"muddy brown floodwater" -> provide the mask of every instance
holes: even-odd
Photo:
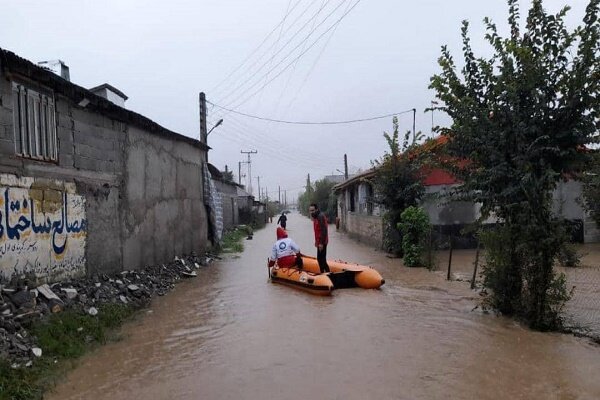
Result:
[[[82,359],[79,364],[48,397],[57,399],[379,399],[600,399],[600,348],[586,340],[567,335],[533,332],[508,319],[472,311],[479,298],[465,282],[445,282],[443,273],[402,267],[400,262],[335,232],[330,235],[329,256],[371,265],[378,269],[387,282],[380,290],[350,289],[335,291],[332,297],[318,297],[268,282],[265,261],[275,237],[275,225],[270,224],[245,243],[245,251],[238,257],[230,257],[201,270],[197,278],[178,285],[175,291],[154,301],[150,311],[123,328],[124,340],[104,347]],[[313,254],[311,221],[293,213],[288,220],[289,233],[307,254]]]

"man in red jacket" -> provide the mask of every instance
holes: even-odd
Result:
[[[313,221],[313,225],[315,238],[315,245],[317,248],[317,258],[321,273],[328,272],[330,271],[326,261],[326,253],[328,241],[328,224],[326,216],[322,213],[320,211],[316,203],[312,203],[309,207],[309,213]]]

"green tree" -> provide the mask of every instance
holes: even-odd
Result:
[[[424,194],[424,188],[421,175],[424,162],[423,152],[414,151],[416,147],[415,140],[410,140],[410,132],[406,132],[401,145],[399,140],[398,121],[394,116],[393,121],[393,131],[391,135],[386,132],[383,134],[389,147],[389,152],[385,153],[381,159],[372,162],[376,175],[370,180],[374,188],[375,202],[383,206],[384,210],[384,249],[398,255],[402,255],[402,241],[398,225],[403,211],[410,206],[417,206]]]
[[[315,181],[315,186],[311,203],[316,203],[321,211],[325,214],[330,222],[333,222],[337,216],[337,198],[333,192],[333,186],[336,184],[325,179]]]
[[[325,213],[329,221],[333,222],[337,216],[337,198],[333,192],[332,189],[335,184],[325,179],[316,181],[314,184],[307,183],[307,190],[299,195],[298,201],[298,205],[300,213],[308,217],[308,208],[311,203],[316,203],[321,211],[321,212]]]
[[[423,259],[424,251],[426,247],[426,240],[430,231],[429,217],[425,210],[419,207],[410,206],[401,213],[401,220],[398,226],[402,234],[402,247],[404,254],[404,264],[408,267],[420,267],[426,264]]]
[[[587,156],[582,147],[597,139],[599,71],[598,66],[599,39],[598,0],[590,0],[582,25],[571,32],[565,27],[564,18],[569,8],[565,7],[557,15],[550,15],[542,8],[542,0],[534,0],[522,32],[521,27],[518,0],[508,0],[510,36],[505,38],[499,35],[495,24],[486,18],[486,39],[493,48],[492,58],[476,58],[470,44],[467,21],[463,22],[462,33],[464,64],[460,78],[454,60],[444,45],[439,61],[442,72],[432,77],[431,85],[444,105],[438,108],[444,111],[453,119],[451,128],[439,130],[449,138],[448,150],[451,156],[467,161],[459,166],[449,166],[464,183],[460,190],[460,197],[481,203],[483,217],[495,214],[504,226],[498,235],[509,254],[503,256],[494,270],[493,303],[502,313],[522,315],[534,328],[545,329],[555,327],[558,320],[555,311],[563,297],[554,295],[564,279],[555,275],[553,268],[554,260],[566,237],[563,226],[552,212],[552,191],[565,174],[580,170]]]

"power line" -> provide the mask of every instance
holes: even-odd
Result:
[[[335,34],[339,25],[334,28],[314,62],[308,72],[299,88],[295,92],[293,99],[289,103],[287,107],[285,112],[287,112],[291,106],[296,100],[303,89],[307,82],[309,77],[315,68],[320,59],[332,38]],[[348,7],[350,7],[352,3],[348,3]]]
[[[220,99],[223,101],[231,96],[251,81],[262,71],[264,67],[270,65],[271,61],[289,45],[298,34],[302,32],[307,25],[316,18],[317,18],[323,9],[332,0],[327,0],[327,2],[300,27],[284,45],[278,50],[266,61],[261,65],[255,73],[240,84]],[[243,94],[257,85],[264,78],[268,79],[268,75],[289,57],[290,57],[293,52],[310,38],[314,32],[334,14],[347,0],[344,0],[339,4],[314,28],[304,38],[273,67],[261,76],[259,77],[257,81],[242,93]]]
[[[268,46],[264,52],[260,55],[245,68],[246,71],[252,71],[255,67],[266,55],[267,58],[269,52],[277,44],[274,42]],[[294,20],[285,30],[282,34],[285,35],[296,25],[311,8],[317,0],[313,0]],[[242,75],[237,77],[235,82],[228,83],[225,88],[219,89],[219,92],[223,92],[228,90],[242,79],[244,74],[242,72]],[[270,36],[280,26],[284,23],[287,18],[287,15],[274,30],[268,35]],[[290,41],[303,30],[307,23],[304,24],[292,37]],[[250,78],[245,79],[252,79],[264,66],[264,62],[259,68],[257,72],[252,73]],[[242,66],[253,57],[248,57],[240,66]],[[318,13],[309,18],[309,22],[318,15]],[[255,49],[258,50],[263,45],[265,41]],[[289,44],[289,40],[282,48],[282,49]],[[275,56],[274,54],[269,61]],[[256,50],[252,53],[255,54]],[[237,70],[239,70],[238,66]]]
[[[288,10],[281,21],[273,29],[254,50],[252,50],[250,54],[235,68],[222,80],[218,84],[211,89],[214,91],[226,81],[246,63],[263,45],[269,38],[278,28],[284,24],[287,18],[298,5],[302,0],[298,0],[290,10],[288,4]]]
[[[228,120],[228,124],[221,129],[219,137],[234,142],[239,143],[245,146],[251,145],[268,154],[272,157],[287,163],[296,162],[298,157],[314,166],[321,168],[329,168],[333,165],[321,155],[292,147],[288,149],[285,147],[290,144],[282,142],[279,146],[272,144],[277,141],[277,138],[271,138],[254,129],[249,127],[238,121],[232,115]],[[285,157],[283,150],[293,152],[295,158]],[[228,132],[234,135],[238,140],[227,136]]]
[[[357,0],[342,16],[320,35],[317,38],[307,49],[302,52],[288,64],[278,73],[272,78],[248,96],[242,101],[234,105],[233,108],[238,107],[245,103],[276,79],[288,69],[293,63],[304,55],[330,31],[338,25],[358,4],[362,0]],[[288,56],[300,46],[299,44],[283,59],[268,72],[269,73],[283,63]],[[242,92],[239,98],[260,83],[259,80]],[[330,14],[318,25],[320,26],[331,14]],[[312,35],[312,31],[305,39],[306,40]],[[228,105],[235,103],[229,101]],[[265,75],[264,75],[258,79],[262,79]]]
[[[403,111],[384,115],[366,118],[350,120],[338,121],[324,121],[320,122],[308,121],[290,121],[274,119],[247,114],[242,112],[224,107],[211,102],[207,100],[207,102],[216,107],[232,113],[244,116],[250,118],[272,122],[287,124],[300,125],[331,125],[346,124],[370,121],[387,118],[411,112],[413,112],[413,109]]]

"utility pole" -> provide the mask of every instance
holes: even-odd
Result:
[[[413,113],[413,143],[415,143],[416,139],[416,132],[415,128],[416,122],[416,108],[414,108],[412,109]]]
[[[258,199],[260,202],[261,198],[260,181],[260,176],[257,176],[256,179],[257,179],[258,191]]]
[[[241,172],[241,165],[247,163],[247,161],[239,161],[238,164],[238,184],[241,185],[241,179],[242,177],[246,177],[246,175],[243,175]]]
[[[247,162],[248,166],[248,189],[247,187],[248,192],[252,195],[252,185],[251,164],[251,154],[255,154],[259,153],[255,150],[245,151],[241,150],[240,153],[245,154],[247,154],[248,158]]]
[[[200,92],[199,97],[199,103],[200,135],[200,141],[205,144],[207,144],[207,115],[206,98],[204,92]]]
[[[279,185],[278,187],[278,194],[279,204],[281,204],[281,189]]]
[[[348,169],[347,154],[344,154],[344,176],[345,180],[348,180]]]
[[[287,209],[287,190],[284,190],[284,204]]]

